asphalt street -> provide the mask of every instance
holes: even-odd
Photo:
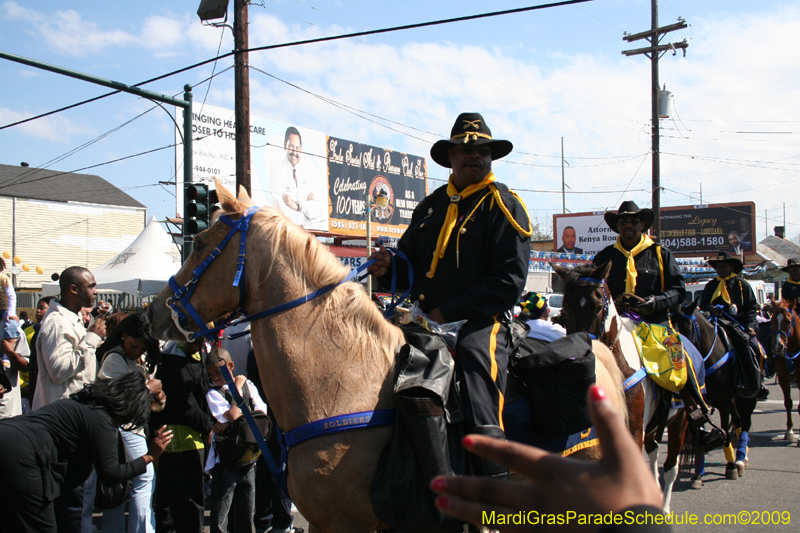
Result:
[[[676,514],[688,513],[697,515],[701,523],[694,526],[673,526],[673,531],[756,531],[795,532],[800,531],[800,449],[796,443],[783,440],[786,423],[783,396],[779,386],[770,380],[768,387],[770,394],[768,400],[759,402],[753,417],[750,439],[749,462],[744,475],[735,481],[727,480],[725,476],[726,461],[721,449],[712,451],[707,457],[703,488],[699,490],[690,489],[691,472],[682,473],[675,485],[672,502],[672,511]],[[704,514],[709,514],[709,521],[720,521],[727,515],[730,524],[732,514],[751,523],[744,525],[703,525]],[[797,410],[799,394],[797,388],[792,388],[795,434],[800,424]],[[666,453],[666,436],[660,450],[662,461]],[[772,523],[784,510],[790,514],[781,516],[778,525]],[[754,524],[755,520],[771,522],[768,524]],[[790,523],[784,523],[788,515]]]

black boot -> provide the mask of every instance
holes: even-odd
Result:
[[[496,479],[507,479],[509,473],[506,467],[473,454],[469,454],[469,461],[473,475],[483,477],[488,477]],[[500,439],[505,439],[504,431],[499,426],[475,426],[469,432]]]
[[[412,444],[414,453],[419,470],[427,482],[439,475],[448,475],[453,473],[451,465],[448,447],[446,420],[441,399],[435,394],[425,389],[419,388],[414,388],[403,391],[397,395],[398,411],[402,417]]]

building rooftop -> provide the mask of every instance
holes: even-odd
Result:
[[[145,206],[100,176],[88,174],[81,174],[28,167],[0,164],[0,196],[34,199],[61,202],[79,202],[106,205],[145,208]]]

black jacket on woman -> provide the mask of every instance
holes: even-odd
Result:
[[[118,436],[117,425],[105,409],[84,404],[74,399],[64,399],[49,404],[35,411],[0,421],[0,482],[4,495],[0,500],[1,531],[56,531],[53,502],[60,494],[62,486],[68,483],[73,486],[87,480],[94,465],[99,480],[111,483],[121,482],[145,472],[146,465],[144,457],[120,465],[118,458]]]

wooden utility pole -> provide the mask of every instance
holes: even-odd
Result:
[[[643,54],[651,59],[651,84],[652,158],[652,208],[655,214],[655,220],[653,229],[656,240],[660,238],[661,227],[660,216],[660,174],[659,93],[659,78],[658,61],[660,56],[670,50],[675,54],[678,49],[682,49],[685,57],[685,51],[688,46],[686,39],[681,42],[675,43],[659,44],[662,36],[667,33],[688,27],[685,21],[679,17],[678,23],[658,28],[658,0],[651,0],[651,30],[631,35],[627,34],[622,38],[629,43],[643,38],[651,42],[649,47],[632,50],[623,51],[622,55],[629,56]]]
[[[251,177],[250,122],[249,60],[249,53],[240,51],[248,49],[248,4],[246,0],[234,0],[234,21],[235,65],[235,120],[236,189],[237,194],[240,185],[244,187],[248,194],[252,196],[251,191]]]

